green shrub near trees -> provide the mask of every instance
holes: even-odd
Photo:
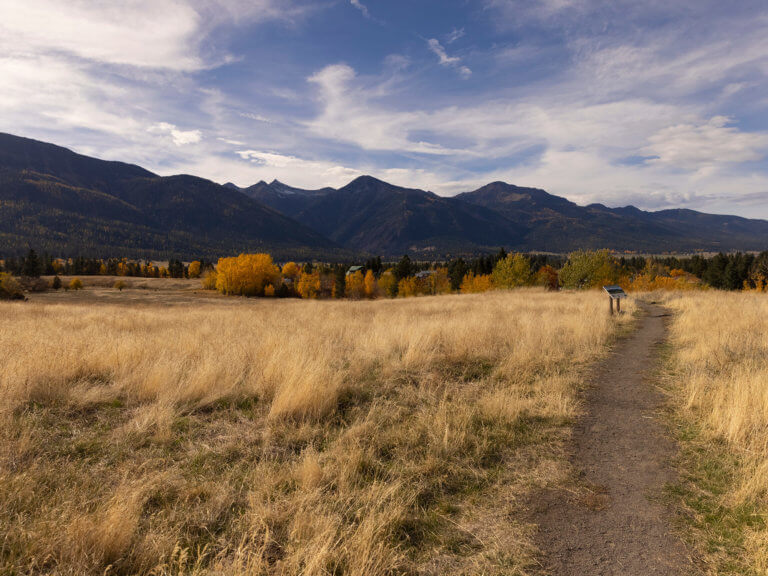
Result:
[[[578,251],[570,254],[568,260],[559,273],[560,284],[565,288],[574,289],[592,288],[604,284],[614,284],[619,281],[620,269],[617,261],[610,251],[606,250],[596,251]]]

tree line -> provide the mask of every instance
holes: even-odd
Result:
[[[730,290],[768,291],[768,251],[757,254],[742,253],[684,257],[617,257],[607,250],[573,252],[567,256],[538,254],[508,253],[502,249],[498,253],[471,259],[457,258],[449,261],[433,262],[415,261],[406,255],[394,262],[383,261],[381,257],[372,258],[351,269],[349,264],[275,262],[269,254],[242,254],[236,257],[220,258],[216,264],[202,259],[186,263],[174,258],[161,265],[148,261],[134,261],[123,258],[98,259],[74,258],[64,260],[38,255],[33,249],[23,258],[0,261],[0,272],[25,278],[36,278],[42,275],[96,275],[183,278],[202,278],[203,287],[229,295],[316,298],[361,298],[403,297],[452,293],[473,293],[524,286],[541,286],[551,290],[592,288],[605,284],[619,284],[628,290],[674,289],[679,290],[710,288]]]

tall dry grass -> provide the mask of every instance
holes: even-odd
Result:
[[[725,462],[707,464],[707,445],[697,447],[703,459],[702,469],[712,468],[698,480],[699,499],[714,498],[724,509],[711,513],[708,509],[700,510],[702,529],[716,535],[720,528],[736,534],[733,542],[743,543],[746,553],[746,564],[758,574],[768,574],[768,532],[765,521],[768,517],[768,299],[764,294],[711,291],[664,298],[675,314],[671,332],[673,374],[678,410],[683,417],[695,425],[698,436],[713,447],[725,445],[728,456]],[[718,543],[711,543],[703,554],[737,553],[732,550],[720,550]],[[731,518],[718,519],[721,514]]]
[[[602,294],[523,291],[369,302],[265,301],[211,302],[172,307],[33,303],[0,304],[0,526],[0,573],[113,574],[523,574],[528,557],[528,529],[516,515],[518,498],[531,486],[551,480],[556,471],[551,445],[577,408],[575,394],[588,364],[600,356],[627,316],[609,318]]]

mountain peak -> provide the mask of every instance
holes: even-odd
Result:
[[[347,186],[363,184],[368,185],[375,184],[382,185],[382,184],[390,187],[394,187],[394,185],[374,177],[370,175],[361,175],[350,182]]]

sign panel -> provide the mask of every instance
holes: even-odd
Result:
[[[627,295],[621,287],[617,285],[608,285],[603,287],[604,291],[613,299],[616,300],[621,299],[626,297]]]

